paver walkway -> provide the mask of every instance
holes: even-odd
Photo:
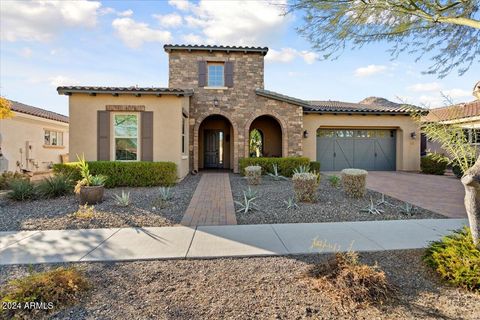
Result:
[[[0,265],[98,261],[123,261],[157,259],[174,259],[197,258],[265,256],[337,252],[352,249],[356,251],[373,251],[423,248],[431,241],[439,239],[443,235],[466,224],[467,219],[430,219],[418,220],[403,220],[297,224],[243,225],[213,226],[103,229],[0,232]],[[314,241],[319,245],[315,248],[311,248]]]
[[[189,205],[182,219],[181,224],[185,226],[216,225],[236,225],[236,218],[230,182],[228,173],[222,172],[207,172],[202,175]]]
[[[367,184],[367,188],[377,191],[398,199],[449,217],[456,218],[462,218],[466,217],[466,213],[464,205],[464,190],[463,186],[459,180],[452,176],[439,176],[405,172],[388,172],[372,171],[368,173]]]

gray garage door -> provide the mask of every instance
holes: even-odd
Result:
[[[338,171],[347,168],[358,168],[373,171],[389,171],[396,170],[396,130],[362,130],[340,129],[319,129],[317,132],[317,161],[320,162],[322,171]]]

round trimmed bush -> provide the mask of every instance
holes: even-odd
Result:
[[[261,183],[261,178],[262,170],[261,166],[253,165],[255,166],[247,166],[245,169],[245,174],[248,184],[253,185],[257,185]]]
[[[341,172],[341,179],[343,187],[344,192],[350,197],[355,198],[360,198],[365,196],[366,192],[366,181],[368,173],[366,170],[350,168],[348,169],[343,169]]]
[[[444,174],[447,166],[448,161],[440,155],[431,153],[421,158],[421,172],[427,174],[442,175]]]

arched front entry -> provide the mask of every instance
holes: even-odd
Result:
[[[272,116],[268,115],[262,115],[257,117],[253,120],[248,128],[248,133],[247,137],[248,141],[248,156],[253,157],[259,156],[266,157],[281,157],[285,154],[283,138],[283,132],[282,127],[278,120]]]
[[[208,116],[202,121],[195,132],[195,139],[197,139],[197,147],[195,161],[199,169],[212,169],[217,168],[234,169],[234,164],[236,160],[234,146],[235,133],[232,124],[228,118],[222,115],[217,114]]]

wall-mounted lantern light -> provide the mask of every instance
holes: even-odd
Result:
[[[416,132],[412,132],[410,133],[411,139],[416,139],[416,135],[417,136]]]
[[[218,98],[216,97],[214,97],[213,102],[214,106],[217,107],[218,107],[219,103]]]
[[[309,133],[306,129],[303,133],[303,137],[306,138],[308,138],[309,134]]]

